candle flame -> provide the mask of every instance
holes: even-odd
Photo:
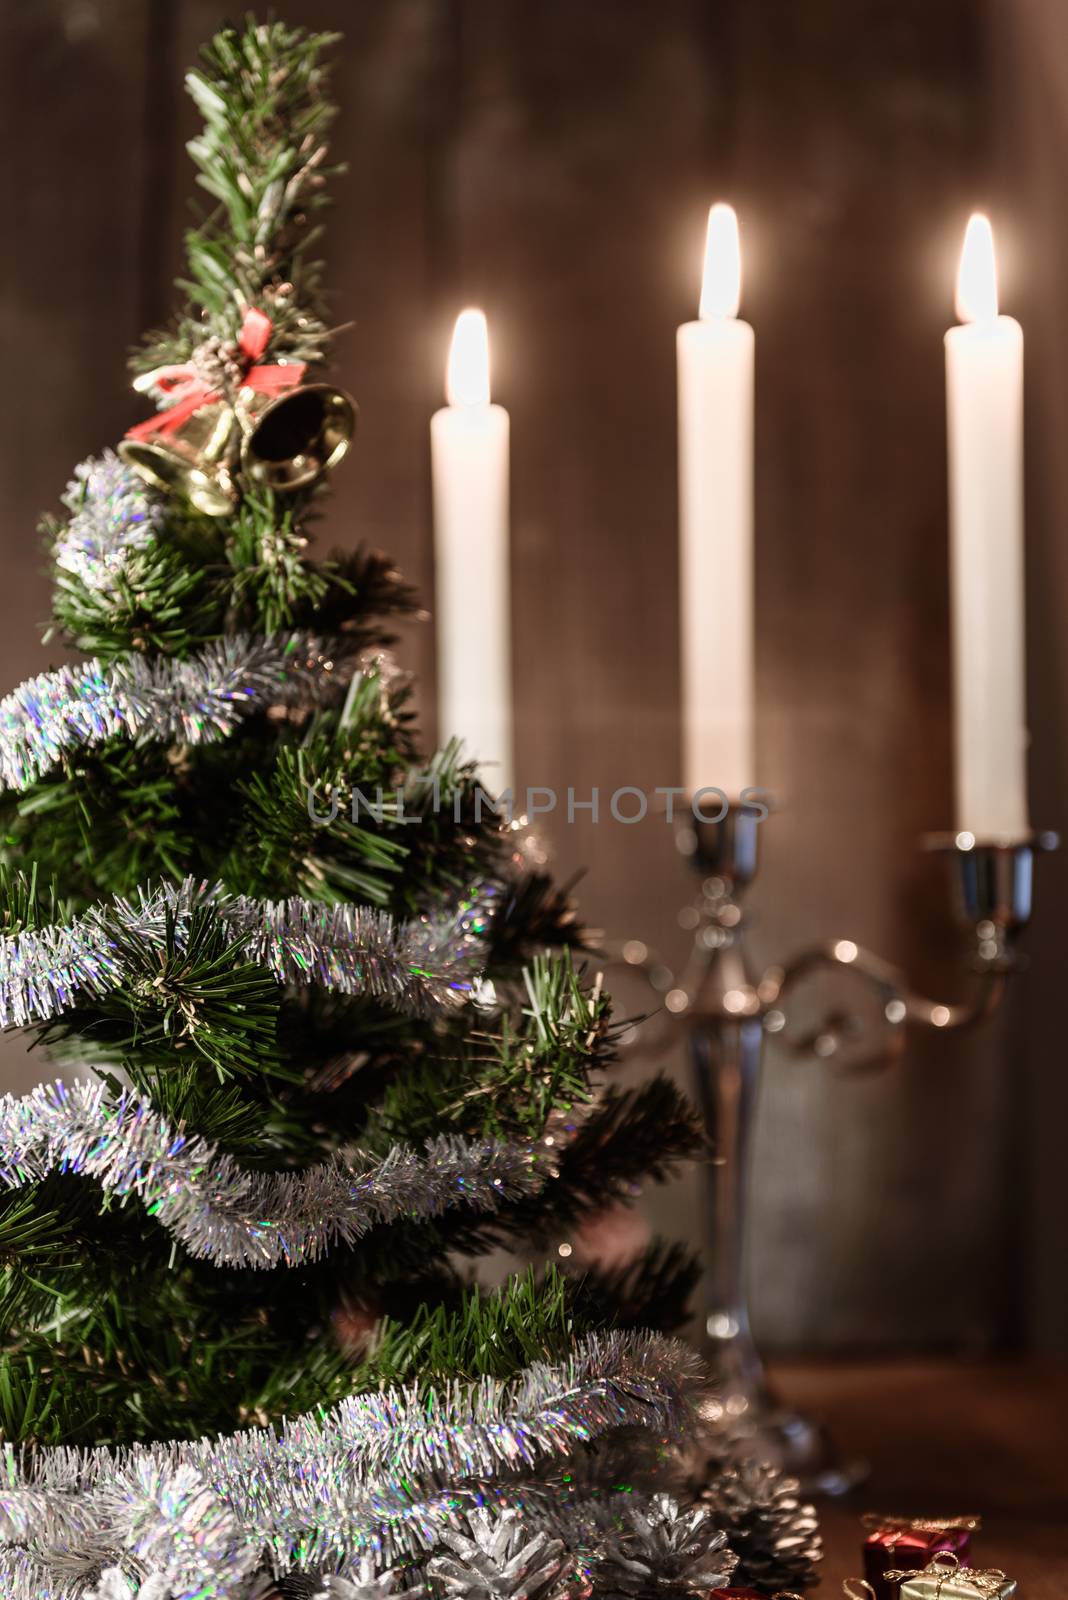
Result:
[[[993,321],[999,315],[997,277],[993,234],[989,219],[983,213],[974,213],[968,221],[958,270],[955,299],[957,316],[961,322]]]
[[[733,207],[724,203],[715,203],[709,212],[699,314],[702,319],[727,319],[736,317],[740,306],[741,278],[741,262],[738,220]]]
[[[461,312],[456,322],[449,353],[446,375],[446,395],[449,405],[466,407],[488,405],[490,401],[490,377],[488,323],[483,312],[476,308],[468,308]]]

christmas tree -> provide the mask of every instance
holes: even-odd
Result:
[[[554,1595],[702,1591],[728,1581],[735,1561],[713,1512],[672,1499],[702,1396],[698,1365],[676,1338],[695,1267],[683,1250],[656,1246],[626,1270],[578,1275],[536,1266],[491,1289],[474,1281],[473,1260],[503,1246],[542,1262],[557,1240],[700,1148],[695,1114],[667,1077],[625,1090],[611,1081],[615,1026],[569,896],[523,863],[522,834],[483,803],[477,773],[458,747],[420,753],[406,680],[387,655],[391,627],[416,599],[386,558],[369,550],[316,559],[307,532],[354,431],[354,405],[324,374],[332,343],[316,253],[328,185],[325,35],[251,22],[218,34],[187,81],[205,127],[189,148],[210,204],[188,235],[183,311],[134,354],[135,386],[158,408],[118,446],[79,466],[47,535],[55,575],[51,635],[82,658],[24,684],[4,700],[0,722],[3,841],[0,1023],[31,1031],[55,1078],[25,1097],[0,1100],[0,1414],[7,1472],[0,1494],[0,1591],[6,1599],[190,1600],[208,1596]]]

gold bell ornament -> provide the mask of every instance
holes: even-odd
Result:
[[[356,423],[356,405],[345,392],[326,384],[303,384],[305,365],[297,362],[261,363],[273,327],[267,314],[251,308],[246,314],[236,348],[202,350],[188,363],[161,367],[135,380],[135,389],[163,394],[169,403],[159,413],[130,429],[118,450],[122,458],[147,481],[167,491],[181,493],[205,516],[228,515],[238,500],[237,474],[281,494],[309,486],[344,457],[351,443]]]

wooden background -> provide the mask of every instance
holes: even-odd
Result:
[[[704,212],[712,198],[731,197],[744,222],[745,313],[757,330],[759,778],[779,799],[754,900],[758,953],[775,960],[807,940],[847,934],[908,965],[920,981],[952,996],[964,986],[944,881],[917,841],[952,821],[942,356],[956,254],[968,210],[989,204],[1003,249],[1005,301],[1029,332],[1030,553],[1034,818],[1049,827],[1064,820],[1067,651],[1059,621],[1068,573],[1064,547],[1068,234],[1062,196],[1068,17],[1056,0],[638,0],[280,0],[277,15],[341,30],[337,149],[350,171],[338,188],[330,241],[337,316],[356,319],[338,368],[362,404],[359,448],[338,475],[329,536],[385,544],[430,597],[433,576],[427,441],[452,316],[466,302],[485,305],[494,335],[495,394],[513,414],[515,673],[521,782],[576,788],[669,785],[679,778],[673,329],[695,312]],[[916,1041],[903,1068],[857,1080],[771,1058],[759,1141],[754,1286],[758,1330],[775,1346],[1068,1344],[1060,1146],[1068,1108],[1061,1061],[1060,916],[1068,877],[1065,860],[1042,864],[1031,968],[998,1026],[969,1040]],[[0,27],[10,223],[0,273],[0,335],[6,372],[0,445],[0,682],[12,683],[50,661],[38,638],[48,590],[34,527],[81,457],[115,440],[142,409],[125,387],[124,350],[167,312],[191,170],[181,146],[193,127],[180,76],[221,16],[217,0],[1,0]],[[689,890],[665,827],[546,823],[560,873],[585,865],[584,907],[594,924],[683,953],[674,914]],[[433,625],[426,623],[404,641],[433,730]],[[651,1202],[658,1223],[683,1235],[693,1227],[694,1192],[686,1183]]]

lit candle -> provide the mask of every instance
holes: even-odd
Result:
[[[431,418],[431,441],[435,542],[439,718],[439,738],[461,737],[467,753],[485,767],[485,785],[499,793],[513,785],[513,746],[509,595],[509,414],[490,401],[488,324],[482,311],[467,309],[457,319],[446,371],[446,406]]]
[[[1017,321],[999,314],[993,236],[987,217],[976,214],[968,222],[958,273],[955,307],[962,324],[947,331],[946,354],[955,725],[956,827],[981,839],[1020,839],[1029,829],[1026,776],[1022,431],[1023,335]]]
[[[753,403],[754,339],[752,327],[737,318],[742,273],[737,219],[731,207],[717,203],[709,213],[699,320],[682,325],[677,332],[680,550],[680,612],[683,713],[683,782],[689,792],[716,786],[733,799],[755,781],[754,740],[753,547]]]

